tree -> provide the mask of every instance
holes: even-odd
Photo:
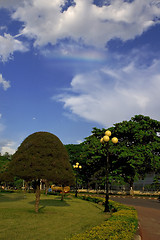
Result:
[[[11,156],[9,155],[8,155],[4,154],[6,155],[1,156],[3,155],[0,155],[0,172],[4,172],[7,168],[8,165],[11,160]]]
[[[79,143],[81,144],[69,144],[65,145],[66,148],[69,155],[71,166],[76,165],[77,162],[83,167],[77,171],[77,169],[73,169],[76,177],[76,179],[78,183],[79,184],[83,184],[86,180],[86,176],[87,178],[85,168],[86,164],[85,159],[83,159],[81,155],[83,147],[83,143]]]
[[[80,144],[69,144],[65,145],[66,148],[69,155],[69,157],[71,165],[73,165],[77,163],[75,162],[80,162],[81,160],[81,153],[83,144],[82,143]]]
[[[10,155],[7,153],[6,153],[2,156],[1,154],[0,157],[0,182],[5,182],[5,184],[8,182],[13,182],[14,180],[14,179],[13,175],[9,172],[8,171],[8,167],[11,160],[11,155]]]
[[[45,179],[49,181],[53,181],[56,184],[61,184],[62,186],[74,184],[74,177],[72,168],[69,162],[69,157],[66,150],[64,146],[57,136],[53,134],[46,132],[37,132],[28,136],[22,143],[19,147],[15,154],[13,155],[12,160],[10,165],[10,169],[14,175],[28,181],[34,180],[36,184],[36,199],[35,210],[37,213],[39,208],[40,192],[40,179]]]
[[[105,179],[104,180],[105,172],[105,159],[106,155],[105,151],[100,143],[100,140],[103,135],[104,135],[105,129],[99,130],[101,129],[95,128],[93,128],[91,136],[85,138],[85,140],[83,143],[81,154],[81,158],[85,161],[83,166],[84,178],[87,183],[87,185],[94,185],[96,189],[98,186],[99,185],[104,185]]]
[[[133,182],[140,177],[144,178],[146,173],[154,171],[157,175],[160,171],[160,137],[157,136],[160,131],[160,122],[152,119],[150,117],[141,115],[137,115],[130,120],[114,124],[114,126],[108,129],[112,132],[112,137],[117,137],[119,141],[115,146],[112,142],[109,143],[110,163],[109,174],[110,172],[110,180],[114,180],[123,183],[128,183],[133,188]],[[106,129],[93,128],[92,135],[86,138],[83,144],[82,152],[81,153],[81,157],[86,160],[86,169],[88,172],[89,181],[96,183],[104,182],[105,168],[106,151],[105,147],[100,142],[101,137],[103,137]]]
[[[122,175],[125,180],[129,183],[131,187],[133,187],[133,183],[135,179],[140,177],[144,178],[146,173],[152,172],[158,173],[160,170],[160,139],[157,135],[158,132],[160,132],[160,122],[152,119],[150,117],[141,115],[137,115],[130,120],[115,124],[113,128],[110,128],[113,133],[118,137],[119,143],[116,147],[111,149],[112,154],[116,156],[114,163],[116,169],[118,173]]]
[[[65,145],[66,148],[70,157],[70,161],[72,165],[76,165],[77,162],[83,167],[77,171],[76,167],[74,170],[78,183],[79,184],[81,184],[88,188],[89,183],[94,182],[94,175],[92,180],[91,180],[93,172],[93,168],[90,168],[89,157],[89,156],[93,154],[93,144],[92,144],[89,146],[85,143],[89,141],[84,141],[84,142],[80,144],[71,144]],[[89,139],[91,138],[93,143],[93,139],[92,136],[85,139]],[[94,157],[96,158],[95,154]],[[99,141],[98,142],[99,144]]]

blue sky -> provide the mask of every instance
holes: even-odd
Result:
[[[147,115],[156,120],[160,120],[159,104],[160,100],[160,0],[154,0],[47,0],[0,0],[0,151],[3,155],[6,152],[13,153],[24,139],[33,132],[40,131],[48,131],[58,136],[64,144],[81,142],[86,137],[90,135],[93,127],[110,127],[115,123],[129,119],[137,114]]]

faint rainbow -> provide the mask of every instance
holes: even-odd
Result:
[[[91,50],[85,50],[79,51],[81,50],[76,51],[62,50],[59,49],[59,51],[51,51],[46,54],[46,56],[49,55],[49,57],[54,58],[56,58],[66,60],[84,61],[89,62],[104,62],[106,58],[106,52]]]

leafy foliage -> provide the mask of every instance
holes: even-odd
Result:
[[[86,158],[85,160],[82,156],[83,147],[83,143],[79,144],[71,144],[65,145],[66,148],[69,155],[70,161],[70,163],[73,165],[71,166],[76,165],[77,161],[82,167],[81,169],[76,169],[75,167],[74,171],[77,178],[78,185],[79,184],[83,184],[81,183],[85,184],[87,182],[88,172],[86,175]]]
[[[77,164],[75,163],[78,162],[81,164],[82,164],[81,161],[81,157],[80,152],[81,154],[83,144],[69,144],[65,145],[65,147],[66,148],[69,155],[69,158],[71,165]]]
[[[6,153],[2,156],[0,156],[0,180],[1,182],[5,181],[6,182],[13,181],[13,175],[9,172],[8,171],[8,167],[10,163],[11,159],[11,155],[10,155],[7,153]]]
[[[144,177],[146,173],[154,171],[152,172],[158,173],[160,169],[160,139],[157,135],[158,132],[160,132],[160,122],[152,119],[147,116],[137,115],[129,121],[124,121],[120,123],[115,124],[111,131],[118,137],[119,141],[116,147],[112,148],[111,151],[116,157],[116,161],[113,162],[117,170],[115,172],[120,173],[123,178],[132,185],[135,177]]]
[[[87,240],[85,239],[92,240],[107,240],[105,239],[112,240],[132,240],[137,229],[138,225],[138,221],[137,214],[136,210],[132,207],[126,206],[116,202],[110,200],[110,204],[111,208],[117,210],[113,214],[111,218],[110,218],[102,224],[91,229],[81,234],[78,234],[69,239],[72,240],[77,240],[75,239],[83,240]],[[88,198],[84,196],[84,200],[95,202],[104,202],[104,198],[100,198],[96,197],[96,198],[92,197]]]
[[[40,191],[40,179],[43,179],[47,181],[52,181],[57,184],[61,184],[62,186],[66,185],[70,185],[74,183],[74,177],[72,168],[69,161],[69,157],[65,148],[62,143],[57,136],[47,132],[37,132],[28,136],[22,143],[12,158],[9,169],[13,175],[28,181],[34,180],[35,186],[36,197],[35,206],[35,211],[37,212],[39,211]]]
[[[10,157],[9,157],[5,155],[4,156],[0,156],[0,172],[4,172],[7,168],[8,165],[11,160]]]
[[[110,157],[109,155],[110,164],[109,171],[110,175],[109,179],[116,182],[125,183],[129,183],[131,187],[134,181],[140,177],[144,178],[146,173],[153,172],[157,174],[160,172],[160,139],[157,133],[160,133],[160,122],[152,119],[150,117],[141,115],[136,115],[128,121],[124,121],[116,124],[109,129],[112,133],[112,137],[117,137],[119,141],[117,144],[113,144],[111,140],[109,143],[109,149]],[[78,152],[80,157],[79,161],[82,162],[83,160],[83,169],[82,176],[86,182],[94,183],[100,185],[104,183],[105,175],[105,167],[106,161],[107,149],[105,145],[100,143],[100,139],[104,136],[106,129],[93,128],[92,133],[88,138],[87,136],[85,140],[82,144],[82,149]]]
[[[105,169],[106,165],[107,149],[105,146],[100,143],[100,139],[103,137],[106,130],[104,129],[101,130],[96,128],[93,128],[92,135],[86,138],[83,144],[83,150],[81,154],[82,158],[86,160],[86,174],[88,177],[91,185],[95,185],[95,189],[97,186],[98,185],[100,185],[104,187],[105,179]],[[110,172],[112,172],[111,167],[112,167],[110,163]],[[110,158],[112,157],[110,154]]]
[[[73,184],[74,180],[73,174],[71,166],[69,162],[69,158],[66,150],[62,143],[57,136],[47,132],[37,132],[32,134],[25,139],[20,146],[16,152],[13,156],[10,167],[14,174],[14,175],[26,180],[30,180],[45,179],[52,181],[56,183],[64,185]]]

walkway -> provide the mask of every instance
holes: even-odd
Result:
[[[160,240],[160,201],[159,203],[157,199],[146,199],[138,198],[124,197],[118,198],[120,197],[110,197],[110,199],[127,205],[134,206],[138,213],[138,217],[140,225],[140,229],[139,231],[142,240]]]

